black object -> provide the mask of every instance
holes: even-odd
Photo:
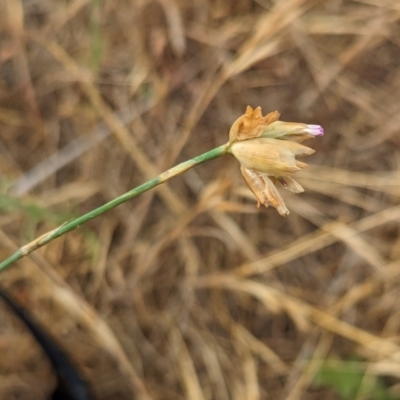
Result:
[[[25,324],[46,353],[54,368],[58,378],[58,383],[51,397],[52,400],[94,400],[86,383],[82,378],[67,356],[51,336],[42,328],[38,322],[34,321],[33,317],[8,294],[4,289],[0,288],[0,296]]]

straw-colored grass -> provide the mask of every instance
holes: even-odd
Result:
[[[357,391],[357,399],[373,399],[374,382],[380,381],[388,395],[400,398],[400,224],[400,8],[398,0],[337,1],[333,0],[234,0],[38,1],[0,0],[0,172],[1,180],[0,255],[1,261],[21,246],[57,226],[63,220],[82,214],[114,198],[173,165],[227,142],[230,124],[250,105],[263,107],[264,113],[279,109],[282,120],[322,124],[326,136],[309,144],[318,151],[307,161],[311,166],[295,176],[307,191],[300,195],[283,194],[291,215],[282,219],[274,209],[256,209],[254,197],[242,181],[237,162],[229,156],[206,163],[43,247],[0,274],[0,282],[52,333],[87,377],[98,399],[281,400],[327,400],[339,398],[336,389],[315,384],[325,360],[358,361],[365,374]],[[43,399],[53,389],[55,377],[45,356],[22,324],[0,303],[0,399]]]

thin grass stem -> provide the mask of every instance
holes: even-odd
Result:
[[[52,241],[57,238],[77,228],[88,221],[97,217],[107,211],[112,209],[129,200],[159,185],[166,182],[172,178],[202,163],[219,157],[227,153],[228,144],[225,144],[175,166],[162,173],[156,177],[144,183],[128,192],[97,208],[77,218],[67,222],[55,229],[43,235],[22,247],[10,257],[0,263],[0,271],[4,270],[28,254]]]

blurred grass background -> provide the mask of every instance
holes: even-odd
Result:
[[[399,235],[400,203],[400,2],[396,0],[68,0],[0,0],[0,259],[74,215],[79,215],[110,200],[169,167],[228,141],[229,127],[248,105],[263,107],[264,113],[279,109],[282,120],[319,124],[325,128],[325,136],[308,144],[318,152],[306,161],[310,167],[295,176],[307,191],[300,195],[283,194],[291,214],[285,219],[273,209],[258,209],[239,173],[238,162],[228,157],[212,161],[133,201],[123,205],[41,249],[0,275],[0,282],[58,339],[88,378],[98,399],[138,399],[241,400],[274,399],[297,400],[366,399],[379,400],[400,398],[400,242]],[[54,387],[54,377],[47,359],[22,324],[0,303],[0,399],[43,399]]]

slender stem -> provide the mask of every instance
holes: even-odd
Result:
[[[177,165],[126,193],[103,205],[77,218],[72,220],[45,234],[24,246],[7,259],[0,263],[0,272],[36,249],[45,245],[55,239],[77,228],[81,225],[109,210],[114,208],[127,201],[153,188],[186,171],[201,163],[217,158],[227,153],[227,144],[213,149],[194,158]]]

